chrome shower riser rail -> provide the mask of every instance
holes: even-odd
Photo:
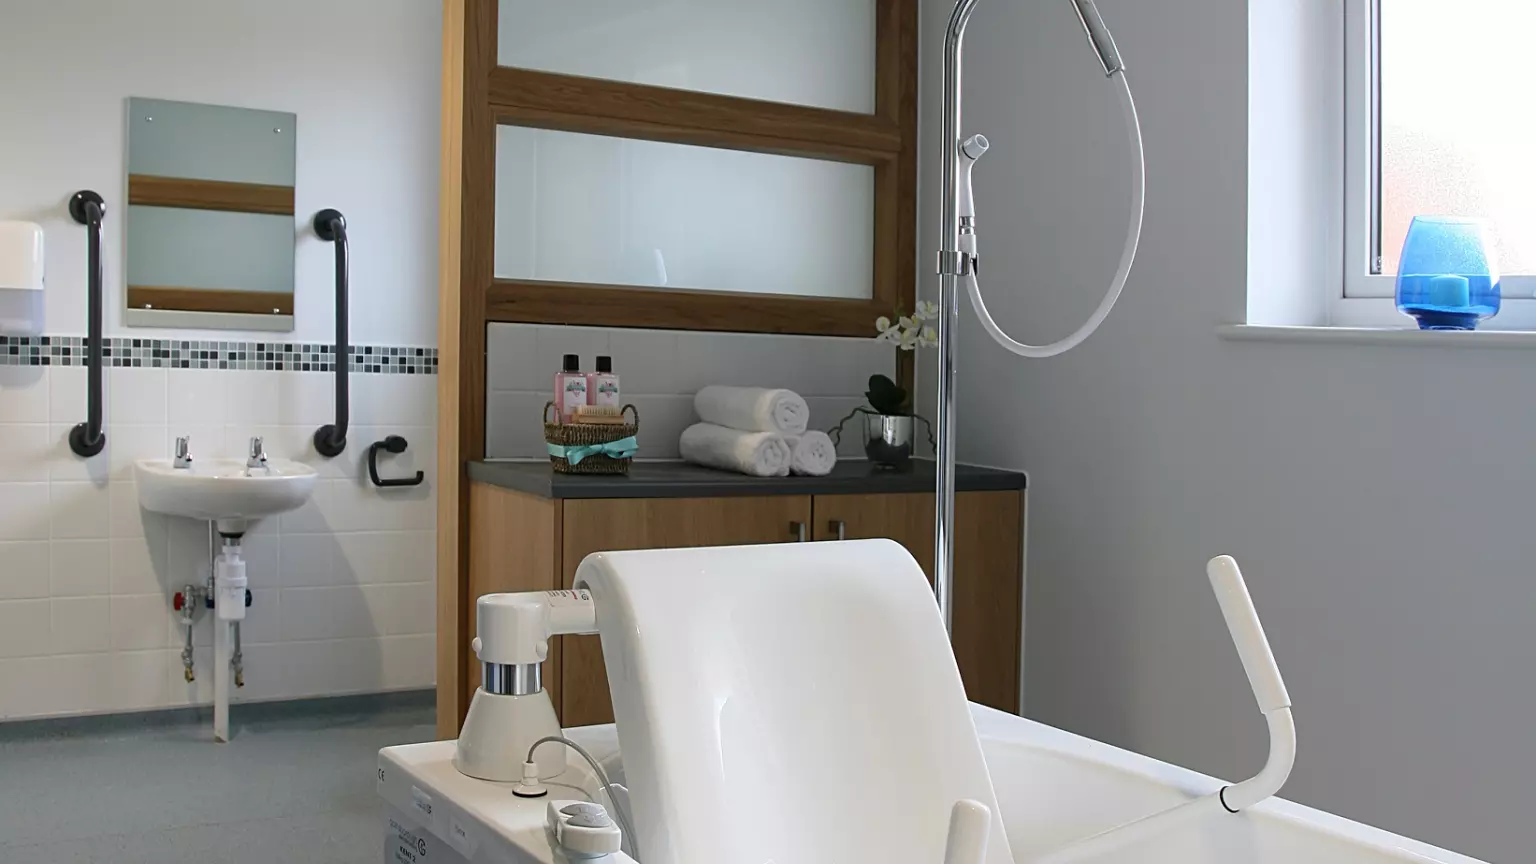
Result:
[[[973,262],[960,249],[961,226],[958,170],[961,141],[962,103],[962,61],[964,33],[979,0],[957,0],[946,33],[943,80],[942,165],[943,209],[938,267],[940,286],[937,354],[939,362],[937,410],[935,556],[934,591],[947,629],[953,633],[953,590],[955,479],[956,375],[955,350],[959,312],[959,279],[973,270]],[[1119,50],[1092,0],[1070,0],[1108,77],[1124,72]]]

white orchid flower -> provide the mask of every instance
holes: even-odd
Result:
[[[917,305],[917,309],[914,316],[920,320],[935,320],[938,316],[939,312],[938,305],[930,301],[918,301]]]
[[[898,343],[900,350],[907,351],[914,351],[918,346],[919,337],[916,331],[905,331],[900,334]]]
[[[901,330],[897,327],[888,327],[877,336],[875,340],[885,343],[899,343],[901,338]]]
[[[889,318],[890,317],[882,316],[875,321],[875,328],[883,334],[887,331],[891,329],[891,322]]]
[[[934,327],[929,326],[924,328],[920,337],[922,345],[926,347],[936,347],[938,343],[937,333]]]
[[[919,326],[917,322],[913,320],[913,318],[906,316],[902,316],[899,321],[900,326],[905,330],[914,330]]]

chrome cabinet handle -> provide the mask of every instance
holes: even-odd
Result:
[[[806,523],[796,521],[790,522],[790,533],[795,542],[803,543],[808,541]]]
[[[838,520],[829,521],[828,530],[834,532],[837,540],[843,542],[846,538],[846,521]]]

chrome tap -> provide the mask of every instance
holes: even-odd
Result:
[[[264,450],[264,442],[262,437],[257,436],[250,439],[247,466],[247,470],[260,468],[270,472],[267,455]]]
[[[189,448],[190,436],[186,437],[177,437],[175,443],[175,451],[173,467],[177,469],[191,469],[193,460]]]

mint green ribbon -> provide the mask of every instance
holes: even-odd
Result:
[[[638,452],[638,443],[635,435],[616,441],[593,445],[567,446],[548,443],[547,448],[550,456],[563,457],[572,466],[579,465],[586,457],[594,455],[603,455],[620,459],[633,457]]]

